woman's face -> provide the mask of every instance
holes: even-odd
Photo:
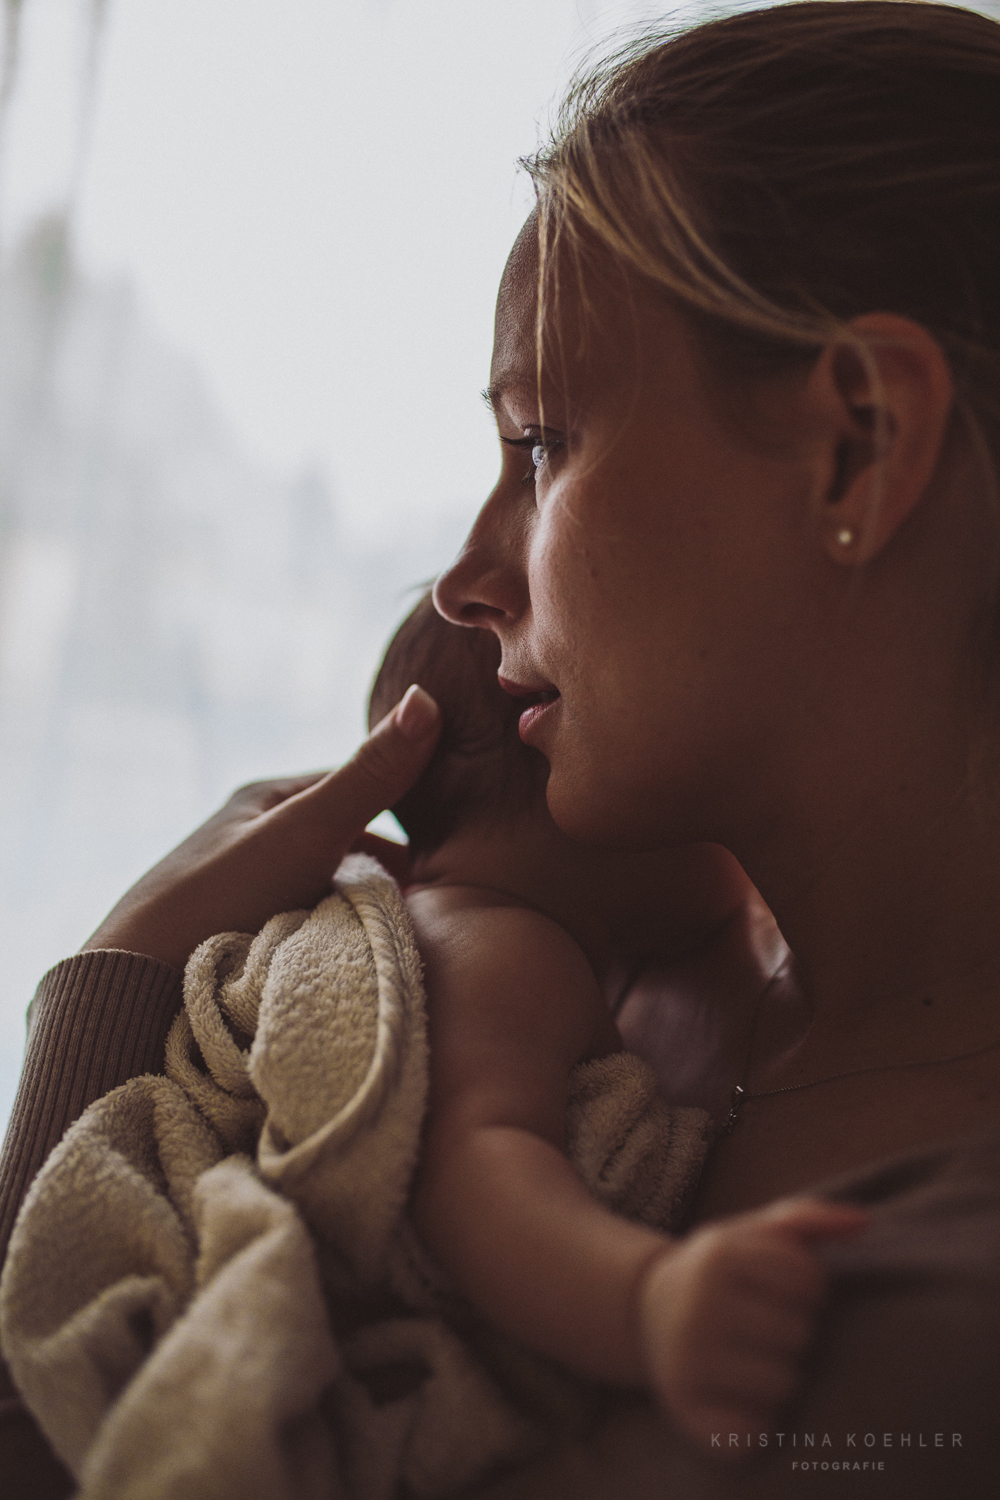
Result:
[[[503,646],[501,677],[510,690],[530,694],[520,731],[550,761],[549,804],[559,826],[576,837],[635,845],[694,839],[729,840],[750,799],[761,811],[769,793],[756,772],[781,773],[772,743],[776,722],[788,729],[789,703],[809,694],[810,637],[828,585],[809,519],[813,471],[809,443],[759,442],[724,419],[708,393],[687,327],[675,312],[643,290],[594,283],[595,322],[581,320],[578,298],[564,292],[558,317],[548,329],[540,399],[535,340],[537,243],[529,224],[515,245],[499,294],[490,390],[502,447],[502,472],[460,556],[436,587],[436,603],[449,619],[494,630]]]

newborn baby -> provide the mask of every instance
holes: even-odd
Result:
[[[521,705],[498,685],[499,645],[489,632],[450,625],[436,614],[428,596],[411,613],[389,646],[371,695],[370,720],[377,722],[413,681],[428,689],[443,709],[444,729],[439,749],[423,777],[393,810],[410,838],[414,879],[405,896],[424,962],[429,1013],[431,1073],[429,1112],[411,1211],[418,1233],[457,1287],[498,1327],[585,1377],[649,1388],[680,1429],[707,1448],[714,1433],[762,1431],[795,1390],[799,1361],[810,1338],[827,1281],[813,1243],[857,1231],[865,1217],[854,1207],[798,1198],[742,1214],[676,1238],[615,1215],[593,1199],[564,1153],[568,1078],[576,1064],[622,1050],[622,1043],[602,991],[624,962],[697,936],[707,914],[696,893],[704,882],[705,846],[642,854],[589,850],[568,840],[555,826],[545,805],[546,761],[516,733]],[[688,889],[677,909],[665,892]]]

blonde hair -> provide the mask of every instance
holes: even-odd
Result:
[[[658,287],[688,315],[713,368],[725,375],[764,375],[811,359],[833,339],[858,344],[849,320],[865,312],[890,311],[915,319],[937,338],[952,365],[958,409],[995,467],[1000,440],[1000,24],[980,14],[947,5],[898,0],[801,0],[795,3],[723,17],[684,31],[649,33],[582,76],[569,91],[550,143],[526,163],[538,192],[540,245],[539,360],[543,359],[542,332],[558,290],[557,268],[568,252],[585,288],[586,263],[596,246],[616,265]]]

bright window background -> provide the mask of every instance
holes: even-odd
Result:
[[[386,637],[418,585],[448,561],[494,478],[496,438],[477,393],[487,380],[495,287],[531,193],[515,169],[583,51],[663,13],[661,6],[618,0],[0,0],[8,31],[0,95],[0,910],[5,965],[0,988],[0,1126],[8,1113],[21,1060],[25,1007],[43,970],[78,946],[128,885],[243,780],[332,764],[347,754],[362,731],[366,691]],[[672,17],[743,7],[685,0]]]
[[[52,0],[7,0],[6,86],[0,150],[0,914],[6,959],[0,991],[0,1125],[10,1108],[23,1049],[25,1007],[43,970],[77,948],[126,886],[244,780],[338,762],[362,733],[366,692],[386,637],[418,585],[447,563],[494,478],[496,438],[477,394],[487,379],[495,285],[531,194],[514,161],[537,143],[540,122],[584,49],[652,11],[621,0]]]

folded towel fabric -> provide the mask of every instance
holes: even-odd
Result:
[[[417,1155],[427,1087],[426,1018],[419,959],[398,887],[372,859],[354,855],[339,869],[336,892],[313,911],[278,915],[256,937],[223,933],[194,952],[185,974],[185,1006],[168,1039],[166,1076],[136,1078],[90,1107],[51,1155],[22,1206],[0,1285],[0,1339],[17,1385],[87,1500],[392,1500],[401,1493],[436,1500],[534,1457],[559,1435],[579,1428],[593,1411],[597,1393],[493,1330],[452,1292],[412,1234],[404,1211]],[[694,1185],[706,1150],[707,1117],[699,1110],[667,1108],[645,1063],[621,1053],[575,1070],[567,1116],[567,1151],[590,1190],[617,1212],[669,1229]]]

